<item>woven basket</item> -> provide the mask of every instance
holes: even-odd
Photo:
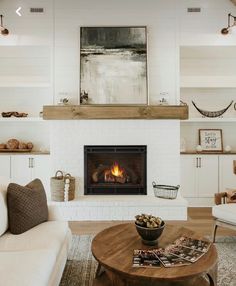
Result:
[[[53,178],[52,176],[50,182],[51,196],[51,200],[60,202],[64,201],[65,182],[65,181],[68,177],[70,181],[69,184],[68,199],[69,201],[74,199],[75,195],[75,178],[73,177],[69,174],[66,174],[64,177],[62,171],[58,170]]]

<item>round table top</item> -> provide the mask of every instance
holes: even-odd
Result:
[[[165,248],[169,244],[175,242],[173,241],[183,235],[189,236],[198,239],[202,239],[204,238],[195,232],[189,229],[168,224],[166,226],[161,236],[158,240],[158,246],[148,246],[143,244],[140,237],[137,232],[134,223],[126,223],[107,228],[96,235],[92,242],[92,252],[96,260],[106,269],[128,278],[134,278],[138,279],[147,278],[155,280],[165,280],[186,279],[198,276],[207,273],[217,264],[217,252],[215,247],[212,243],[208,252],[201,257],[198,261],[190,265],[186,266],[165,268],[166,267],[154,268],[142,268],[132,267],[133,259],[133,253],[134,249],[149,249],[161,247]]]

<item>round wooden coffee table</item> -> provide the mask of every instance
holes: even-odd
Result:
[[[159,268],[136,268],[132,267],[133,249],[150,249],[156,247],[150,247],[143,244],[140,237],[137,233],[134,223],[122,224],[108,228],[97,234],[93,240],[92,245],[92,253],[99,264],[95,280],[94,281],[94,286],[142,286],[217,286],[217,251],[213,244],[207,253],[196,262],[188,266],[167,268],[163,267]],[[189,229],[167,224],[162,235],[158,241],[158,247],[165,247],[176,239],[183,235],[190,236],[199,239],[204,238]]]

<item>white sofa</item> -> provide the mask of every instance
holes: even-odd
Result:
[[[54,286],[59,285],[66,261],[71,240],[71,233],[67,222],[59,221],[49,221],[41,224],[19,235],[13,235],[8,230],[8,221],[6,197],[6,189],[8,184],[2,182],[0,177],[0,285],[9,286]],[[50,207],[49,209],[49,217],[50,215]]]
[[[218,226],[232,228],[230,229],[236,230],[236,203],[227,203],[227,194],[226,192],[222,192],[220,193],[216,193],[215,196],[215,201],[216,205],[212,207],[212,214],[215,219],[214,223],[213,234],[213,242],[215,242],[216,236],[216,234]]]

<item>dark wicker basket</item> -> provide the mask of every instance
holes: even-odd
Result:
[[[154,182],[152,183],[155,196],[160,198],[169,199],[175,199],[177,196],[178,191],[180,187],[179,185],[175,186],[165,185],[157,185],[156,182]]]

